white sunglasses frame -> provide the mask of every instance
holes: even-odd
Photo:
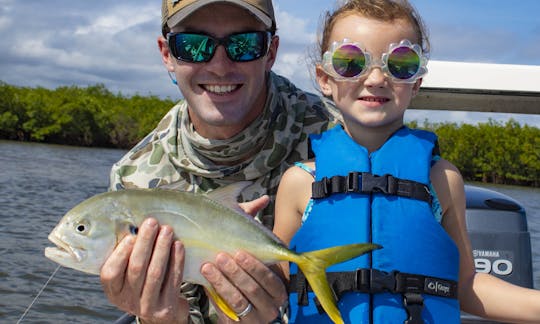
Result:
[[[353,42],[346,38],[340,42],[333,42],[329,51],[325,51],[321,64],[322,68],[326,74],[338,81],[356,82],[366,76],[371,69],[378,66],[387,77],[393,82],[398,83],[414,83],[421,78],[427,73],[427,64],[428,60],[427,56],[423,54],[422,48],[417,44],[413,44],[409,40],[405,39],[397,43],[390,43],[388,52],[382,54],[380,61],[376,62],[362,44],[357,42]],[[332,58],[336,50],[345,45],[352,45],[360,49],[364,54],[366,61],[364,69],[357,75],[350,77],[345,77],[337,73],[332,62]],[[388,57],[395,49],[402,47],[407,47],[414,51],[418,55],[420,62],[417,72],[411,77],[407,79],[400,79],[392,75],[388,68]]]

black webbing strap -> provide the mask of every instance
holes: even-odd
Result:
[[[302,271],[298,270],[298,274],[290,276],[290,281],[289,285],[290,289],[289,291],[297,291],[297,301],[298,305],[305,306],[309,304],[308,296],[308,288],[309,284],[308,284],[307,280]]]
[[[423,324],[422,315],[421,315],[424,305],[424,300],[423,296],[419,293],[404,293],[403,296],[403,304],[407,312],[408,318],[404,322],[404,324]]]
[[[424,294],[457,299],[457,283],[456,281],[421,275],[405,273],[397,271],[387,272],[374,269],[357,269],[359,270],[344,272],[327,272],[327,278],[337,297],[340,297],[343,293],[351,291],[374,294],[382,292],[401,293],[415,293]],[[300,272],[295,275],[291,275],[290,280],[289,291],[298,293],[299,305],[307,305],[308,301],[307,296],[307,291],[312,291],[304,275]]]
[[[374,294],[384,292],[399,293],[403,295],[403,303],[408,315],[408,319],[403,323],[408,324],[419,324],[423,323],[421,316],[424,305],[424,299],[422,294],[426,294],[443,297],[457,299],[457,281],[449,280],[439,278],[414,274],[404,273],[398,271],[386,272],[374,269],[359,269],[355,271],[341,272],[328,272],[327,275],[328,282],[338,300],[346,292],[357,292]],[[303,274],[300,270],[298,273],[290,276],[289,292],[297,292],[298,305],[303,306],[307,306],[309,302],[308,297],[308,292],[312,290]],[[320,313],[324,313],[316,297],[315,303]]]
[[[313,182],[312,187],[312,199],[318,199],[325,198],[333,194],[342,193],[360,193],[364,194],[375,193],[380,193],[388,195],[394,195],[411,198],[424,201],[431,203],[431,195],[428,187],[424,184],[410,180],[405,180],[388,175],[379,176],[364,172],[352,172],[345,176],[334,176],[330,178],[325,177],[318,181]]]

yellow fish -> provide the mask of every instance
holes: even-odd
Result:
[[[215,303],[225,314],[235,321],[239,320],[235,312],[216,292],[200,273],[200,267],[207,262],[214,262],[216,255],[220,252],[235,253],[240,250],[246,251],[267,264],[287,261],[296,263],[303,272],[321,303],[323,308],[335,323],[344,323],[337,308],[333,293],[327,282],[325,271],[328,266],[348,260],[380,247],[375,244],[353,244],[298,254],[288,249],[272,232],[237,208],[232,208],[236,203],[236,197],[250,182],[241,182],[204,195],[166,189],[130,189],[99,194],[84,201],[76,206],[67,213],[49,235],[49,240],[57,246],[45,248],[45,256],[63,266],[92,274],[99,274],[102,266],[117,244],[124,236],[135,233],[140,224],[148,217],[154,217],[162,224],[170,225],[174,230],[175,238],[181,240],[185,247],[184,281],[204,286]]]

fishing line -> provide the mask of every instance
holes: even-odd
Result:
[[[54,271],[46,282],[30,304],[22,315],[17,322],[17,324],[18,324],[22,321],[29,311],[41,294],[45,288],[49,283],[57,272],[61,267],[60,264]]]

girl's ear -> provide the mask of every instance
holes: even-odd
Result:
[[[422,82],[423,79],[421,78],[419,78],[415,83],[412,90],[412,97],[414,98],[418,93],[420,89]]]
[[[316,78],[319,85],[320,89],[324,96],[329,97],[331,97],[332,93],[332,88],[329,82],[330,77],[326,74],[320,65],[318,64],[316,67]]]

